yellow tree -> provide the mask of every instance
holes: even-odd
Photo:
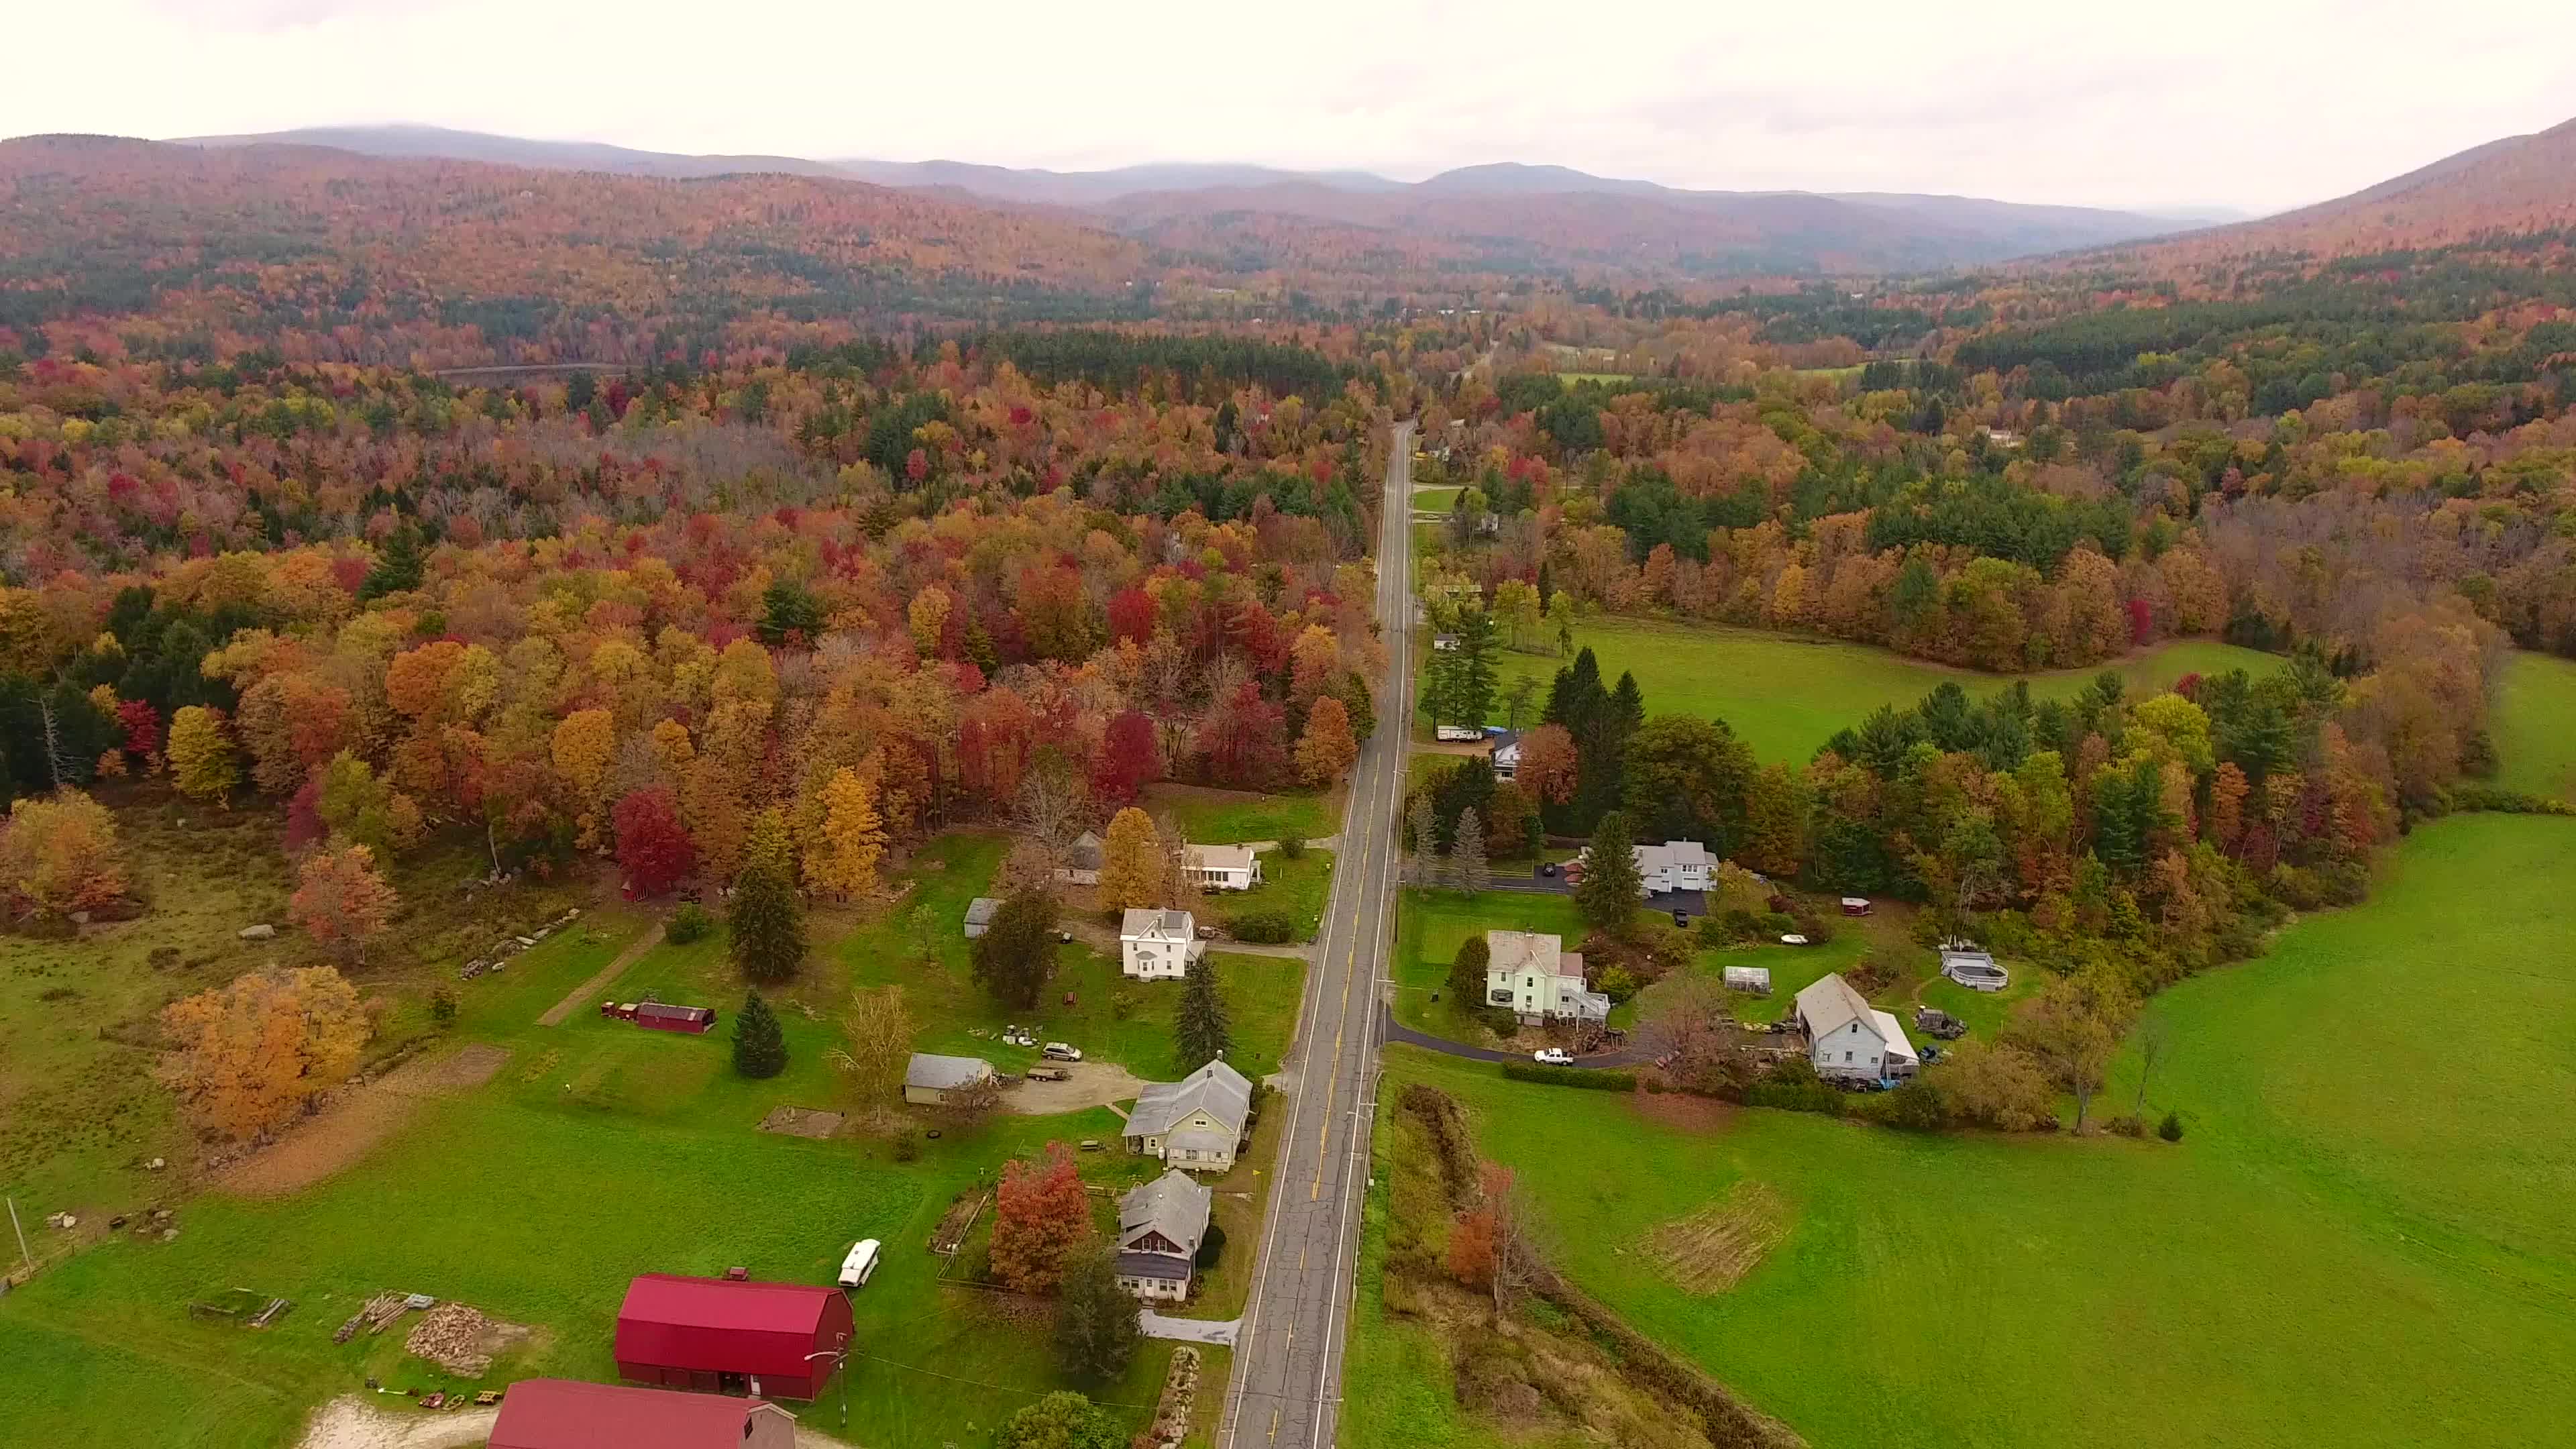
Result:
[[[924,659],[937,657],[947,621],[952,609],[952,597],[941,587],[934,584],[926,587],[912,599],[908,612],[908,625],[917,649]]]
[[[158,1065],[157,1075],[174,1092],[184,1113],[208,1134],[237,1140],[264,1132],[299,1112],[317,1094],[347,1079],[370,1032],[357,992],[333,967],[266,971],[245,974],[228,985],[186,998],[164,1009],[161,1022],[172,1046]]]
[[[594,708],[577,711],[565,717],[554,730],[550,750],[555,768],[571,788],[586,845],[596,831],[600,793],[615,754],[614,720],[609,710]]]
[[[875,802],[876,780],[844,766],[834,772],[821,793],[823,815],[818,846],[805,855],[804,868],[809,888],[831,890],[841,899],[871,894],[876,888],[886,837]]]
[[[1150,816],[1133,806],[1121,810],[1112,820],[1104,840],[1098,891],[1101,908],[1112,911],[1156,905],[1163,874],[1162,846]]]
[[[240,774],[234,750],[218,710],[192,705],[179,709],[173,719],[166,748],[177,788],[189,797],[222,803],[239,782]]]
[[[18,912],[60,916],[106,906],[127,894],[127,878],[113,818],[106,808],[78,791],[64,790],[49,798],[25,797],[12,803],[5,823],[0,823],[0,888]]]
[[[1322,787],[1335,779],[1355,761],[1358,749],[1349,721],[1347,708],[1339,698],[1326,696],[1316,701],[1296,750],[1297,765],[1302,778],[1311,786]]]

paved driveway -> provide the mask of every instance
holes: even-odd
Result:
[[[1499,1063],[1532,1061],[1530,1052],[1500,1050],[1474,1046],[1431,1035],[1399,1024],[1392,1015],[1391,1008],[1382,1007],[1381,1031],[1385,1040],[1410,1044],[1443,1054],[1471,1060]],[[1652,1061],[1653,1051],[1633,1038],[1613,1049],[1575,1058],[1569,1065],[1576,1068],[1619,1068],[1639,1066]]]

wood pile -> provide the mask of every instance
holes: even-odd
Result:
[[[406,1339],[406,1351],[463,1378],[479,1377],[490,1369],[492,1357],[486,1346],[490,1323],[479,1311],[451,1300],[428,1311]]]

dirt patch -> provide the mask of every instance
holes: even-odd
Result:
[[[1659,1226],[1646,1235],[1643,1251],[1671,1281],[1688,1292],[1707,1295],[1728,1291],[1785,1237],[1790,1221],[1789,1207],[1772,1188],[1749,1179],[1740,1181],[1723,1196],[1690,1215]]]
[[[477,1378],[488,1372],[495,1357],[526,1341],[532,1329],[491,1319],[469,1306],[451,1300],[429,1309],[405,1340],[406,1351],[460,1377]]]
[[[382,1090],[405,1096],[440,1095],[477,1088],[496,1076],[512,1055],[509,1049],[486,1043],[468,1043],[457,1051],[435,1061],[415,1060],[388,1074],[380,1083]]]
[[[826,1139],[835,1136],[843,1126],[844,1118],[840,1113],[782,1105],[770,1112],[759,1124],[760,1131],[818,1139]]]
[[[295,1449],[462,1449],[487,1441],[498,1417],[497,1409],[482,1408],[435,1414],[411,1408],[386,1409],[352,1394],[333,1399],[316,1412]]]
[[[409,1061],[380,1079],[358,1085],[277,1142],[225,1168],[214,1178],[216,1188],[249,1197],[273,1197],[293,1194],[356,1163],[408,1122],[420,1099],[473,1088],[491,1079],[510,1058],[508,1050],[482,1043],[471,1043],[439,1059]]]
[[[1145,1084],[1122,1066],[1102,1061],[1065,1064],[1069,1079],[1059,1082],[1020,1080],[1004,1097],[1010,1111],[1024,1115],[1054,1115],[1134,1099]]]
[[[550,1027],[559,1025],[584,1007],[595,1007],[602,993],[644,954],[663,940],[664,926],[659,922],[618,954],[607,966],[577,987],[538,1019],[538,1025]]]
[[[933,1230],[928,1247],[932,1252],[953,1255],[965,1240],[985,1201],[983,1193],[970,1190],[956,1199]]]
[[[1680,1092],[1638,1093],[1630,1101],[1639,1114],[1659,1124],[1691,1132],[1714,1133],[1727,1127],[1741,1108],[1719,1099]]]

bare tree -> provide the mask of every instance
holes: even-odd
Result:
[[[1054,851],[1064,850],[1092,820],[1094,807],[1088,784],[1072,768],[1058,761],[1043,762],[1029,770],[1023,780],[1016,803],[1015,822],[1024,833]]]
[[[2171,1042],[2170,1029],[2162,1017],[2150,1016],[2139,1025],[2131,1036],[2141,1065],[2136,1089],[2133,1114],[2143,1119],[2146,1110],[2145,1101],[2153,1076],[2170,1050]]]
[[[1177,909],[1189,909],[1201,893],[1197,878],[1190,869],[1191,847],[1176,819],[1167,815],[1156,820],[1156,834],[1161,853],[1159,891],[1162,906]]]
[[[901,984],[879,989],[854,991],[851,1009],[842,1019],[847,1045],[831,1053],[831,1059],[850,1082],[855,1096],[865,1110],[898,1100],[910,1055],[915,1025]]]
[[[1492,1257],[1491,1290],[1497,1315],[1506,1314],[1537,1278],[1541,1264],[1530,1236],[1531,1216],[1527,1199],[1512,1169],[1487,1161],[1479,1167],[1480,1210],[1490,1214],[1492,1226]]]
[[[1455,832],[1455,844],[1449,859],[1449,873],[1452,885],[1461,892],[1473,894],[1486,890],[1491,885],[1491,873],[1486,852],[1482,817],[1476,809],[1470,807],[1462,811]]]

